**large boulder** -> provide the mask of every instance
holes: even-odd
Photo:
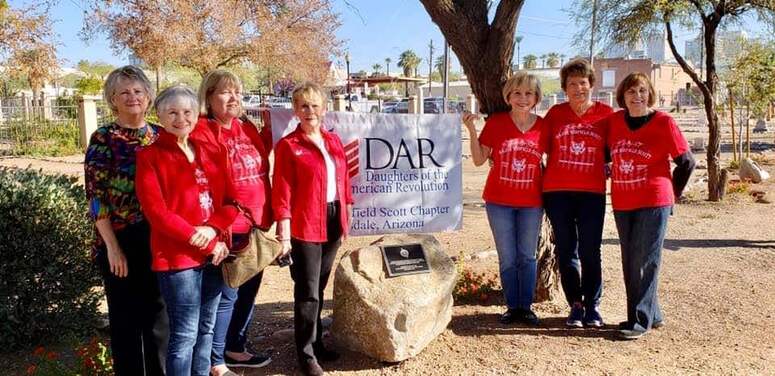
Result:
[[[769,173],[761,167],[754,161],[749,158],[743,158],[740,164],[739,174],[740,180],[749,180],[755,183],[760,183],[765,180],[769,179]]]
[[[410,235],[401,234],[384,236],[370,246],[348,252],[341,259],[335,273],[334,290],[334,318],[332,334],[337,342],[352,350],[362,353],[379,360],[389,362],[398,362],[417,355],[437,336],[444,331],[451,319],[453,302],[452,294],[457,278],[455,265],[437,240],[431,235]],[[415,274],[388,278],[379,245],[395,245],[421,243],[426,253],[431,273]]]

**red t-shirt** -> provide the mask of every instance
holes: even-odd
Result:
[[[610,106],[596,101],[580,118],[567,102],[552,107],[545,116],[547,127],[547,146],[548,162],[543,182],[543,191],[580,191],[600,193],[605,193],[605,155],[604,151],[606,131],[603,122],[597,122],[613,112]]]
[[[541,161],[545,149],[544,140],[545,122],[541,117],[537,117],[533,126],[525,133],[521,132],[513,122],[508,112],[503,112],[492,114],[487,121],[479,137],[479,143],[492,149],[491,157],[493,161],[484,189],[483,198],[485,202],[515,207],[541,207],[542,172]]]
[[[261,225],[265,205],[270,205],[266,196],[263,192],[268,189],[267,179],[268,167],[258,151],[242,128],[242,124],[232,123],[231,129],[221,128],[220,132],[228,154],[230,171],[235,191],[235,198],[242,205],[250,209],[256,221]],[[247,233],[250,229],[250,224],[245,216],[239,215],[232,226],[233,233]]]
[[[626,124],[623,111],[619,111],[607,118],[608,135],[607,140],[612,159],[612,203],[614,210],[630,210],[671,205],[674,203],[674,197],[670,164],[670,159],[685,153],[689,150],[687,142],[673,119],[666,113],[657,111],[651,120],[636,131],[631,131]]]

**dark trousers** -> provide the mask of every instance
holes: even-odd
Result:
[[[128,265],[128,276],[120,279],[111,273],[105,249],[97,255],[97,262],[103,277],[108,306],[113,366],[116,375],[164,375],[164,369],[168,337],[168,318],[156,277],[151,270],[150,231],[146,222],[125,227],[115,234],[126,257]]]
[[[615,218],[621,246],[622,262],[627,301],[627,321],[635,331],[645,331],[651,328],[655,322],[662,322],[662,314],[657,296],[658,282],[658,277],[661,261],[661,256],[668,218],[672,209],[672,206],[639,209],[630,211],[614,211]]]
[[[589,309],[598,306],[602,291],[601,248],[605,209],[605,195],[597,193],[563,191],[544,193],[544,206],[554,232],[556,245],[555,252],[558,260],[562,286],[569,305],[579,302]]]
[[[314,350],[322,347],[322,332],[321,315],[324,299],[324,290],[327,284],[337,251],[341,243],[342,231],[339,218],[341,209],[338,201],[328,204],[327,215],[327,233],[328,241],[323,243],[307,242],[292,238],[292,250],[291,255],[293,263],[290,267],[291,276],[294,281],[294,318],[295,338],[298,360],[300,364],[305,364],[308,359],[315,359]]]

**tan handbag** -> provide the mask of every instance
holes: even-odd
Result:
[[[222,272],[225,283],[232,288],[237,288],[259,273],[276,259],[282,253],[282,244],[267,232],[260,229],[250,212],[239,204],[235,204],[238,209],[251,223],[247,244],[234,246],[234,244],[229,256],[222,262]]]

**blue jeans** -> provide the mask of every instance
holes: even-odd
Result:
[[[213,340],[211,360],[213,365],[225,364],[224,351],[240,353],[246,351],[245,347],[247,340],[247,330],[252,319],[255,299],[261,283],[263,271],[246,282],[238,288],[231,288],[224,283],[222,293],[218,307]]]
[[[509,309],[529,309],[533,301],[536,282],[536,251],[543,214],[543,208],[522,208],[505,206],[486,202],[486,210],[499,258],[499,271],[505,299]]]
[[[668,219],[672,209],[671,205],[654,208],[646,208],[628,211],[614,211],[615,219],[620,240],[623,272],[627,299],[627,320],[634,330],[644,332],[652,327],[653,323],[662,321],[662,313],[657,298],[658,276],[661,260],[661,255]]]
[[[544,206],[555,236],[555,253],[558,259],[561,281],[568,304],[572,306],[576,302],[583,303],[586,308],[598,307],[602,291],[601,248],[605,211],[605,195],[599,193],[563,191],[561,192],[548,192],[544,194]]]
[[[223,281],[220,268],[208,265],[177,271],[157,272],[161,292],[166,304],[169,318],[170,332],[166,363],[166,376],[210,375],[210,358],[213,336],[213,328],[216,316],[216,311],[220,297]]]

